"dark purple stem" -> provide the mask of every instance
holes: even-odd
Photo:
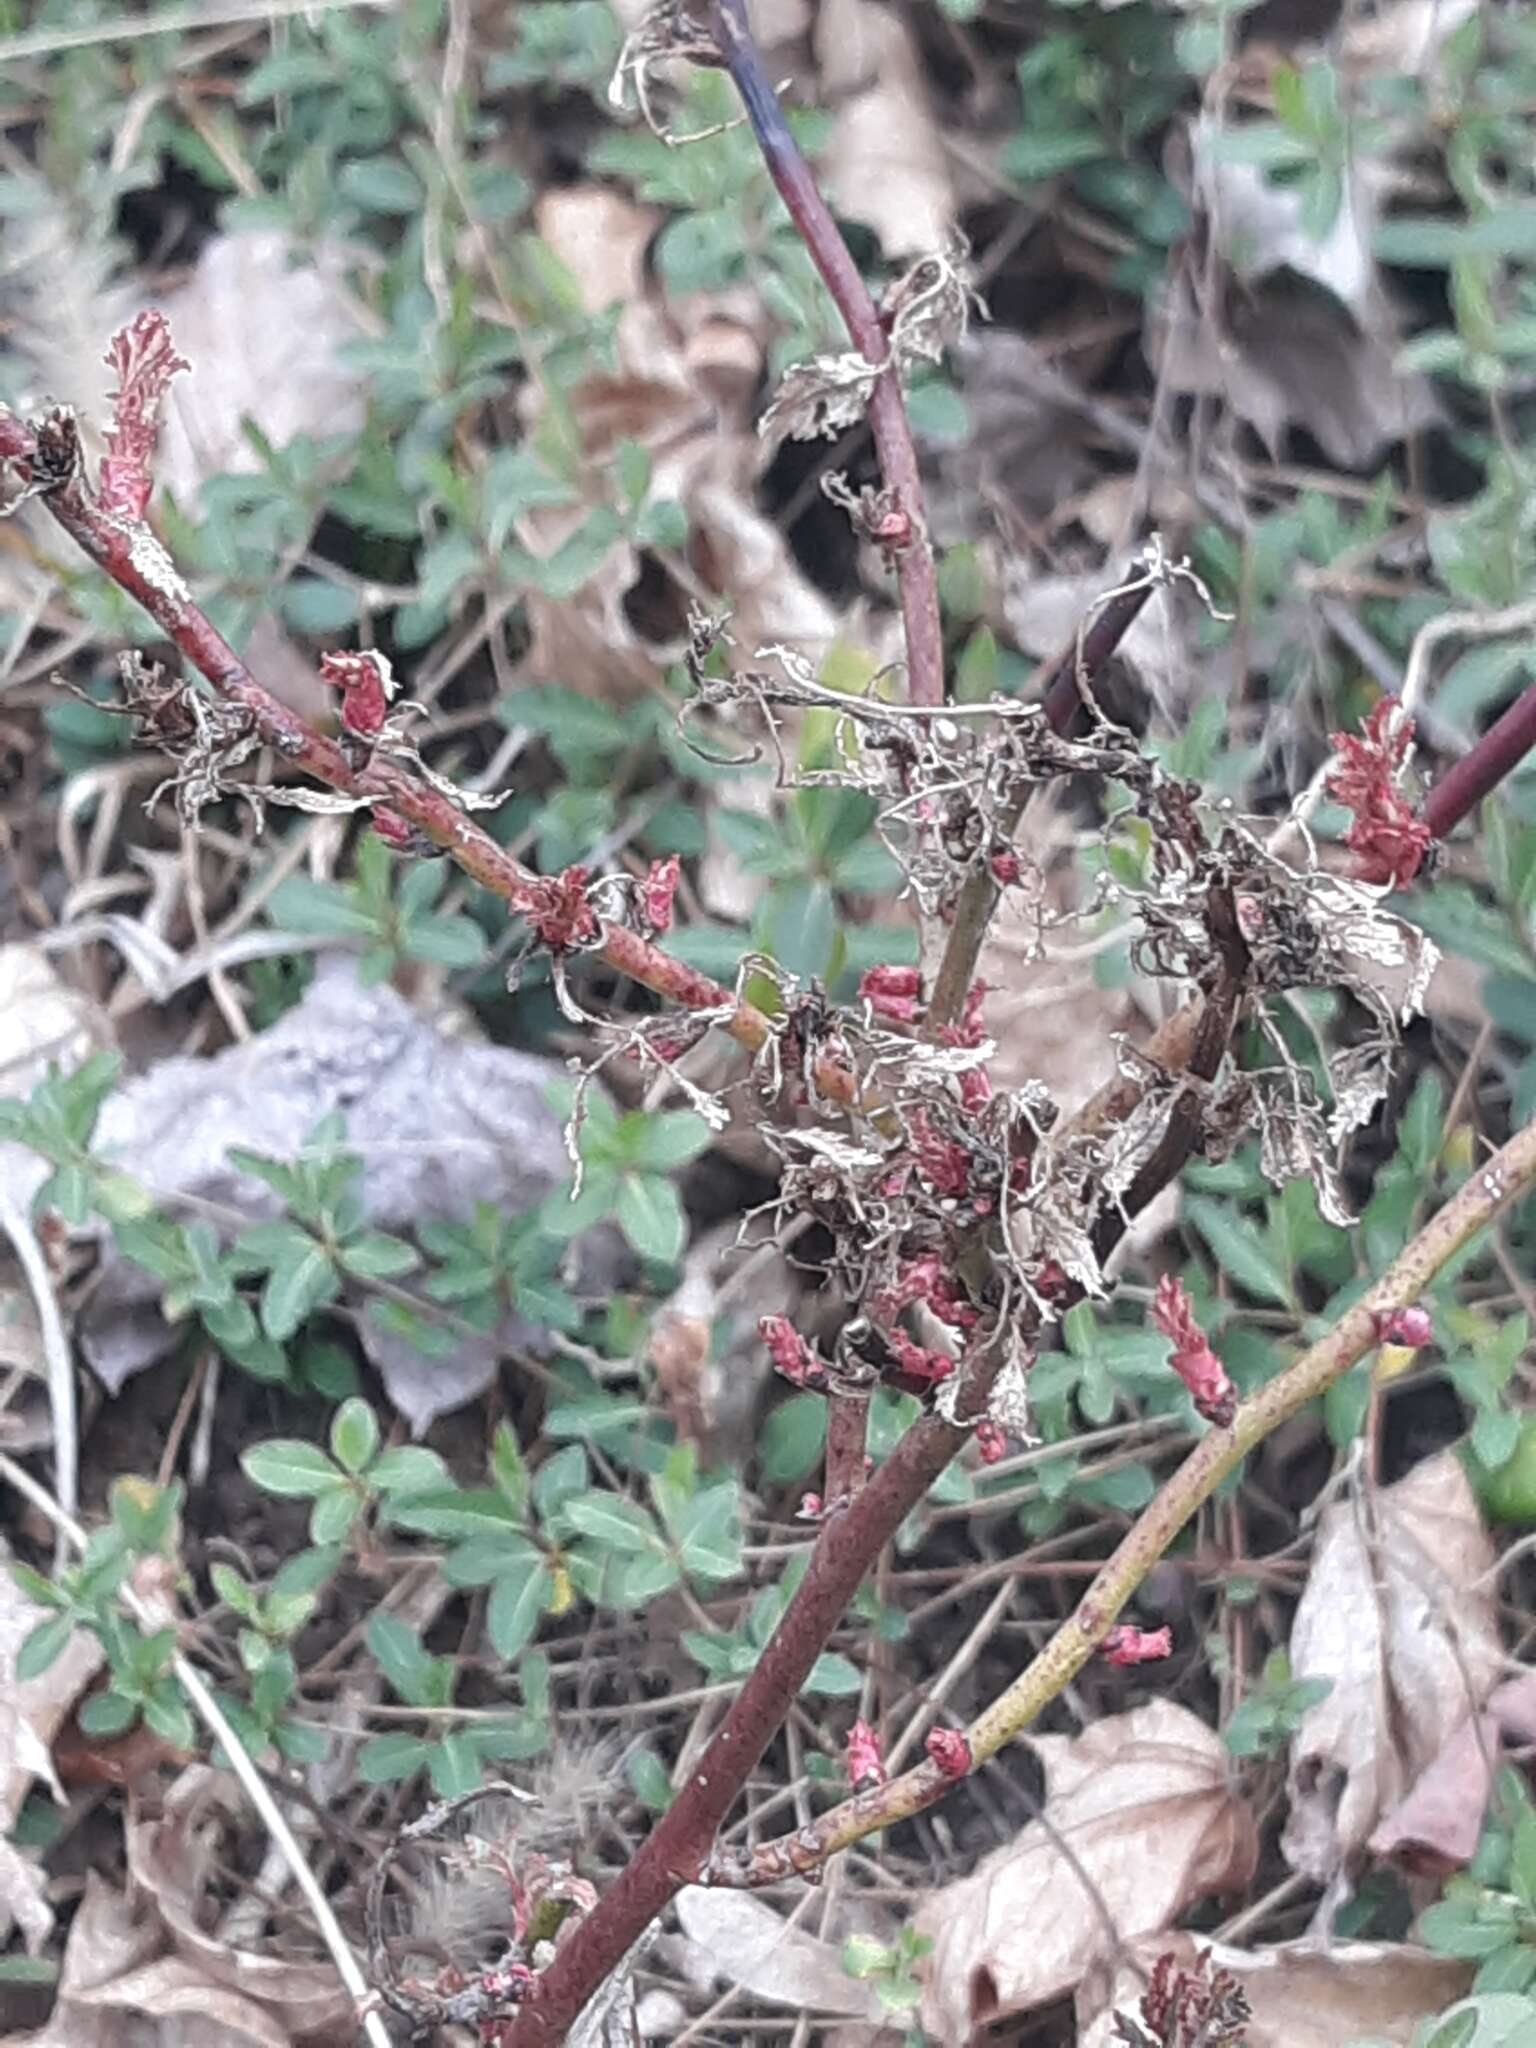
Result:
[[[1430,791],[1423,808],[1422,818],[1436,841],[1444,838],[1504,779],[1536,745],[1536,684],[1532,684]]]
[[[927,528],[917,456],[899,377],[878,310],[789,127],[753,40],[743,0],[715,0],[714,19],[722,58],[734,82],[773,181],[844,320],[853,343],[870,363],[890,365],[876,384],[870,404],[870,421],[885,485],[908,523],[910,538],[897,555],[910,701],[922,705],[940,705],[945,698],[943,645],[935,561]]]

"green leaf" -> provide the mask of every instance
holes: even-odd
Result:
[[[188,1707],[175,1687],[167,1687],[150,1698],[144,1705],[144,1720],[151,1730],[174,1748],[186,1752],[195,1750],[197,1743],[196,1723]]]
[[[416,1495],[445,1486],[449,1480],[448,1470],[439,1454],[422,1446],[400,1446],[383,1453],[369,1469],[369,1479],[372,1486],[386,1495]]]
[[[379,1425],[370,1404],[360,1398],[353,1398],[344,1403],[334,1416],[330,1434],[330,1445],[333,1456],[346,1472],[355,1476],[361,1473],[370,1463],[378,1450],[380,1439]]]
[[[316,1446],[297,1440],[275,1439],[253,1446],[241,1455],[240,1463],[248,1478],[264,1490],[287,1497],[314,1497],[330,1490],[342,1482],[342,1475],[330,1458]]]
[[[554,1576],[542,1560],[533,1570],[520,1574],[510,1574],[497,1580],[493,1587],[487,1609],[487,1627],[493,1647],[502,1658],[509,1661],[516,1657],[532,1639],[554,1588]]]
[[[655,1813],[664,1812],[672,1802],[673,1792],[667,1771],[653,1751],[643,1747],[632,1752],[626,1762],[626,1771],[635,1794],[645,1806]]]
[[[140,1716],[138,1702],[112,1690],[91,1695],[80,1710],[79,1717],[81,1728],[89,1735],[107,1737],[120,1735],[133,1726]]]
[[[421,1644],[419,1637],[407,1624],[390,1614],[376,1613],[367,1626],[368,1645],[385,1679],[401,1700],[410,1705],[434,1704],[430,1698],[432,1660]]]
[[[414,1248],[402,1239],[381,1231],[366,1231],[346,1242],[339,1252],[340,1262],[354,1276],[365,1279],[395,1278],[413,1270],[420,1261]]]
[[[362,1500],[349,1484],[343,1483],[316,1497],[310,1514],[309,1531],[311,1541],[318,1545],[340,1544],[346,1539],[362,1507]]]
[[[489,946],[482,928],[468,916],[443,914],[404,922],[401,933],[402,950],[409,958],[452,969],[463,970],[478,966],[486,956]]]
[[[36,1626],[23,1641],[17,1654],[15,1671],[17,1683],[25,1683],[40,1676],[48,1670],[62,1653],[74,1632],[75,1622],[72,1614],[62,1613],[50,1617]]]
[[[593,1490],[565,1500],[562,1510],[563,1518],[580,1534],[588,1537],[608,1549],[627,1553],[640,1551],[661,1552],[663,1544],[651,1516],[634,1502],[604,1491]]]
[[[1220,1269],[1254,1296],[1285,1307],[1293,1305],[1290,1278],[1254,1225],[1235,1209],[1207,1198],[1186,1194],[1183,1216],[1204,1238]]]
[[[339,1290],[339,1278],[328,1254],[318,1242],[308,1238],[306,1250],[296,1252],[270,1271],[261,1295],[261,1317],[264,1331],[274,1342],[281,1343],[292,1337],[315,1310],[336,1296]]]
[[[534,1504],[541,1518],[558,1514],[573,1495],[581,1492],[589,1482],[589,1465],[586,1450],[581,1444],[569,1444],[544,1461],[532,1482]]]
[[[393,1525],[436,1538],[459,1541],[482,1538],[497,1538],[518,1534],[522,1526],[521,1515],[501,1492],[487,1489],[470,1490],[451,1487],[388,1503],[387,1516]]]
[[[764,1479],[777,1484],[791,1483],[805,1477],[821,1459],[826,1436],[827,1404],[822,1395],[805,1393],[791,1396],[772,1411],[760,1434],[758,1450],[760,1470]]]
[[[497,1427],[493,1437],[490,1459],[491,1475],[496,1486],[515,1515],[520,1516],[526,1508],[529,1490],[529,1477],[516,1436],[508,1423],[502,1422]]]
[[[704,1119],[693,1111],[680,1110],[669,1112],[642,1114],[636,1137],[629,1149],[629,1163],[653,1173],[664,1173],[687,1164],[707,1149],[713,1140],[713,1134]]]
[[[1510,1877],[1515,1894],[1527,1912],[1536,1911],[1536,1813],[1526,1806],[1520,1813],[1515,1824],[1510,1853]]]
[[[294,631],[312,637],[324,639],[342,633],[357,620],[359,599],[354,591],[338,583],[301,574],[293,576],[282,589],[279,607],[286,622]]]
[[[802,980],[829,974],[837,928],[837,911],[833,891],[825,881],[796,881],[777,884],[770,891],[759,921],[760,946],[784,969]]]
[[[838,1697],[846,1696],[860,1692],[864,1677],[848,1658],[838,1653],[824,1652],[816,1660],[802,1688],[803,1692]]]
[[[616,1220],[633,1248],[644,1257],[667,1263],[678,1260],[686,1243],[686,1221],[677,1192],[672,1183],[650,1173],[625,1173],[619,1180],[615,1210]]]
[[[347,198],[368,212],[414,217],[421,213],[425,196],[420,182],[400,156],[378,155],[352,160],[342,165],[336,179],[337,189]]]
[[[372,1739],[363,1745],[357,1755],[357,1770],[364,1781],[373,1784],[390,1783],[412,1776],[425,1762],[428,1746],[422,1738],[403,1732],[386,1734]]]
[[[483,1765],[481,1752],[469,1734],[454,1734],[428,1746],[427,1759],[429,1774],[434,1790],[440,1799],[457,1799],[474,1790],[482,1781]]]

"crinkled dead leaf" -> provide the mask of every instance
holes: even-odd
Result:
[[[47,2026],[39,2033],[8,2036],[0,2048],[136,2048],[295,2048],[300,2037],[255,1994],[254,1985],[221,1982],[184,1957],[164,1952],[164,1934],[146,1900],[129,1903],[94,1872],[87,1875],[85,1897],[73,1921],[65,1951],[57,2000]],[[331,2030],[346,2028],[351,2019],[350,2001],[333,2002]],[[231,1979],[240,1964],[252,1965],[263,1959],[226,1953],[223,1961]]]
[[[1503,1748],[1536,1745],[1536,1674],[1529,1673],[1494,1689],[1481,1716],[1469,1716],[1456,1726],[1399,1803],[1372,1833],[1368,1845],[1371,1855],[1391,1859],[1412,1874],[1443,1877],[1468,1865],[1477,1848],[1497,1767]]]
[[[1124,1715],[1108,1717],[1075,1738],[1034,1737],[1047,1772],[1046,1825],[1033,1821],[1009,1844],[984,1860],[972,1875],[929,1896],[914,1915],[914,1927],[936,1943],[924,1966],[923,2027],[940,2048],[964,2048],[982,2023],[1028,2013],[1076,1987],[1088,1967],[1120,1941],[1164,1929],[1197,1900],[1241,1889],[1252,1876],[1257,1850],[1255,1823],[1229,1781],[1230,1761],[1217,1734],[1184,1708],[1161,1699]]]
[[[1161,1954],[1173,1953],[1179,1968],[1193,1969],[1199,1954],[1209,1950],[1213,1964],[1238,1978],[1253,2013],[1243,2048],[1343,2048],[1368,2036],[1382,2045],[1412,2043],[1420,2019],[1438,2012],[1465,1989],[1470,1966],[1408,1945],[1340,1942],[1327,1947],[1297,1942],[1251,1952],[1181,1932],[1135,1940],[1126,1951],[1091,1970],[1079,1990],[1077,2048],[1116,2048],[1115,2012],[1134,2016],[1149,1974]]]
[[[1295,1681],[1328,1680],[1329,1695],[1310,1710],[1292,1740],[1288,1784],[1291,1808],[1281,1846],[1291,1868],[1324,1885],[1363,1848],[1383,1814],[1394,1808],[1415,1776],[1440,1753],[1451,1733],[1486,1697],[1502,1663],[1491,1574],[1495,1556],[1459,1458],[1449,1450],[1422,1463],[1394,1486],[1371,1494],[1359,1490],[1327,1508],[1320,1519],[1311,1570],[1293,1625],[1289,1656]]]
[[[163,1818],[132,1823],[128,1830],[128,1864],[135,1886],[150,1903],[170,1954],[158,1958],[160,1993],[168,2002],[192,1984],[218,2000],[236,2000],[251,2011],[239,2024],[266,2026],[270,2034],[252,2033],[251,2040],[276,2048],[346,2026],[353,2018],[352,2002],[330,1963],[284,1957],[265,1941],[260,1952],[235,1948],[201,1923],[217,1865],[234,1866],[238,1850],[237,1830],[247,1826],[243,1813],[221,1811],[237,1800],[230,1780],[197,1766],[183,1774],[168,1797]]]
[[[689,1886],[679,1893],[674,1906],[690,1947],[683,1970],[703,1988],[724,1981],[776,2006],[878,2019],[882,2010],[872,1988],[845,1973],[837,1948],[790,1924],[765,1901],[748,1892]]]

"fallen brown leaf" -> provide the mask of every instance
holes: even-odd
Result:
[[[691,1951],[683,1966],[691,1979],[705,1988],[723,1980],[775,2005],[877,2019],[882,2011],[872,1988],[846,1974],[837,1948],[790,1924],[766,1902],[749,1893],[688,1886],[677,1896],[676,1909]]]
[[[1494,1554],[1459,1458],[1448,1450],[1420,1464],[1395,1486],[1373,1494],[1359,1491],[1327,1508],[1320,1519],[1311,1570],[1293,1625],[1289,1657],[1295,1680],[1328,1679],[1332,1690],[1307,1715],[1292,1740],[1288,1785],[1292,1805],[1281,1847],[1292,1868],[1325,1885],[1366,1843],[1381,1816],[1395,1806],[1416,1774],[1441,1752],[1452,1730],[1487,1696],[1502,1663],[1491,1578]]]
[[[1078,1998],[1078,2048],[1115,2048],[1114,2014],[1134,2015],[1147,1979],[1160,1954],[1172,1952],[1181,1968],[1192,1968],[1199,1953],[1209,1948],[1214,1964],[1238,1978],[1254,2014],[1243,2048],[1340,2048],[1367,2035],[1377,2042],[1410,2044],[1418,2022],[1460,1996],[1470,1977],[1470,1965],[1405,1945],[1338,1942],[1329,1948],[1297,1943],[1249,1952],[1180,1932],[1140,1939],[1118,1958],[1094,1970],[1084,1982]]]
[[[871,0],[822,0],[814,35],[821,99],[833,112],[832,133],[817,165],[829,201],[840,215],[874,229],[888,258],[938,251],[944,246],[955,217],[956,203],[950,167],[911,32],[897,12]]]
[[[1368,1846],[1372,1855],[1394,1860],[1415,1875],[1442,1877],[1466,1866],[1477,1847],[1503,1742],[1536,1744],[1536,1674],[1528,1674],[1497,1688],[1488,1698],[1485,1713],[1461,1720],[1403,1798],[1372,1833]]]
[[[1229,1781],[1230,1763],[1218,1734],[1174,1702],[1161,1700],[1090,1726],[1079,1738],[1034,1737],[1046,1768],[1048,1793],[1043,1815],[964,1879],[929,1896],[914,1916],[914,1928],[936,1944],[924,1967],[923,2027],[942,2048],[964,2048],[980,2023],[1025,2014],[1073,1989],[1091,1964],[1126,1939],[1164,1929],[1197,1900],[1244,1887],[1252,1874],[1258,1847],[1254,1822]]]

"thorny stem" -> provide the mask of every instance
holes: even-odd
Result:
[[[1211,1430],[1170,1477],[1090,1584],[1074,1612],[1020,1675],[966,1730],[973,1760],[980,1764],[1029,1727],[1092,1657],[1124,1606],[1191,1517],[1252,1449],[1336,1382],[1377,1344],[1376,1315],[1415,1303],[1454,1255],[1516,1198],[1536,1185],[1536,1127],[1530,1123],[1476,1172],[1414,1239],[1366,1296],[1323,1338],[1240,1407],[1230,1428]],[[923,1810],[943,1796],[950,1783],[927,1763],[886,1784],[849,1799],[795,1834],[761,1844],[736,1866],[710,1872],[709,1881],[753,1888],[780,1881],[792,1871],[804,1874],[863,1837]]]
[[[772,179],[847,326],[852,341],[870,363],[889,365],[874,387],[868,414],[885,485],[910,525],[910,538],[896,555],[910,700],[918,705],[941,705],[945,697],[944,658],[935,560],[926,520],[918,461],[899,376],[877,308],[789,127],[752,36],[743,0],[715,0],[712,11],[721,57],[735,84]]]

